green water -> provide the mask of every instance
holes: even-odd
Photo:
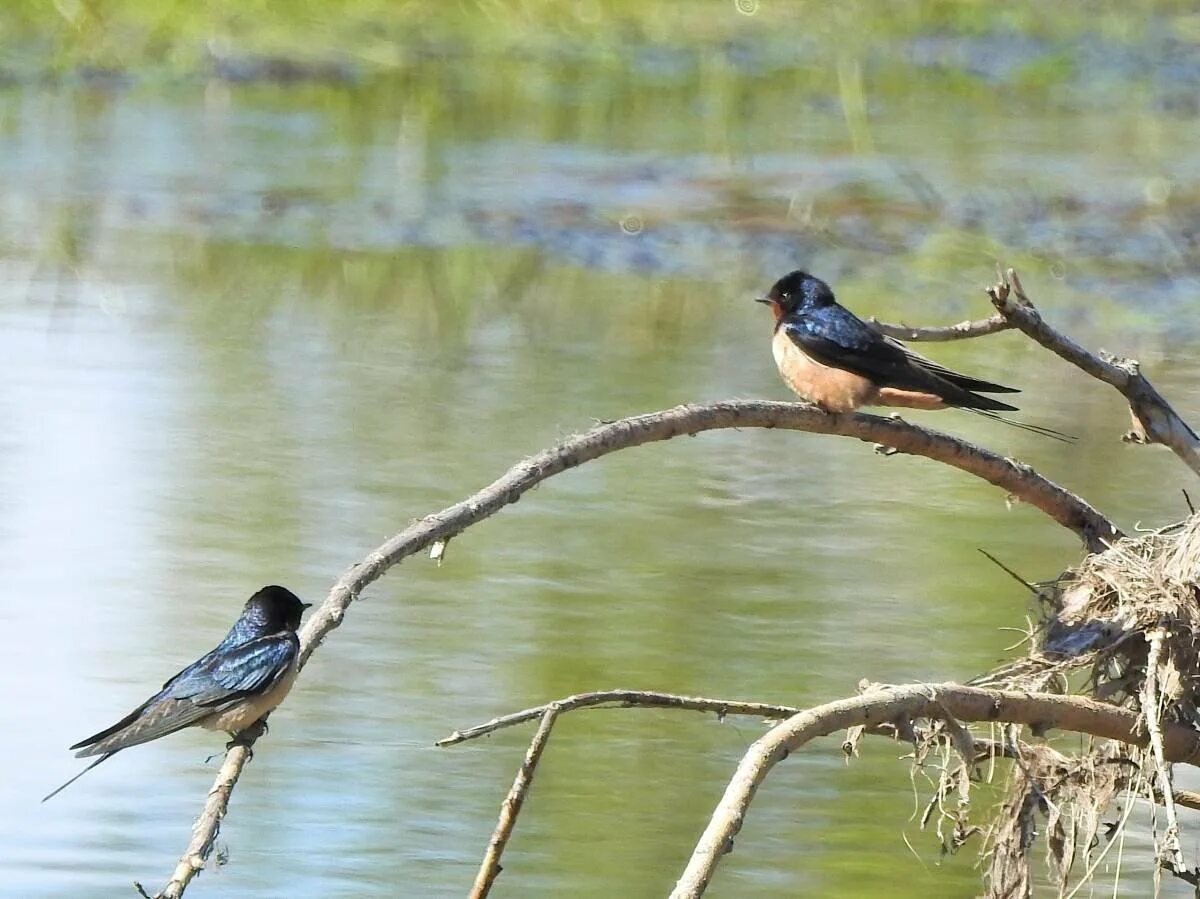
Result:
[[[65,746],[111,722],[220,637],[250,591],[275,581],[317,600],[344,568],[411,520],[460,500],[525,455],[593,422],[691,401],[787,395],[770,362],[768,320],[748,299],[797,265],[824,276],[857,312],[932,325],[985,314],[996,259],[1017,265],[1044,314],[1087,344],[1134,355],[1185,416],[1200,406],[1195,300],[1200,258],[1200,123],[1193,98],[1200,74],[1187,17],[1165,7],[1133,29],[1114,12],[1046,34],[1023,20],[967,28],[953,18],[869,27],[839,43],[793,14],[762,25],[729,6],[684,32],[581,31],[524,41],[532,26],[511,10],[475,24],[455,53],[434,42],[388,66],[352,53],[345,78],[204,77],[202,68],[94,75],[59,64],[49,80],[28,73],[37,45],[24,44],[0,97],[0,554],[7,598],[0,606],[0,756],[9,775],[0,787],[0,894],[105,896],[166,879],[212,778],[220,738],[191,731],[120,755],[44,807],[38,798],[78,768]],[[372,587],[313,659],[248,768],[221,833],[229,863],[193,884],[194,896],[462,896],[531,732],[525,727],[449,750],[431,745],[453,729],[573,692],[622,686],[804,705],[851,694],[860,678],[899,682],[972,677],[1004,657],[1028,611],[1023,591],[975,551],[982,546],[1032,578],[1052,577],[1080,555],[1073,536],[982,482],[924,460],[879,457],[858,443],[795,433],[722,432],[624,452],[558,478],[453,542],[443,567],[413,558]],[[582,711],[560,721],[506,857],[496,896],[656,896],[669,890],[758,723],[678,712]],[[941,860],[934,835],[919,831],[903,748],[871,744],[847,767],[833,738],[794,755],[771,776],[711,891],[714,896],[972,896],[980,889],[972,852]],[[920,418],[1029,462],[1131,528],[1180,518],[1191,476],[1164,451],[1120,444],[1128,416],[1115,396],[1014,334],[928,349],[940,362],[1023,388],[1023,417],[1082,436],[1071,448],[952,412]]]

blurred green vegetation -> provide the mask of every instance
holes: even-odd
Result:
[[[1116,41],[1137,41],[1152,27],[1189,42],[1200,38],[1200,12],[1184,0],[1145,0],[1136,4],[1109,0],[1078,0],[1049,4],[997,4],[975,0],[864,0],[832,4],[823,0],[698,2],[645,2],[641,0],[460,0],[456,2],[369,0],[212,0],[204,3],[176,0],[9,0],[0,10],[0,32],[9,62],[19,71],[37,69],[62,72],[81,67],[127,71],[156,70],[187,74],[205,66],[212,57],[260,56],[303,62],[339,62],[367,71],[417,65],[430,49],[452,54],[504,52],[584,55],[598,59],[636,43],[675,46],[714,45],[742,39],[791,42],[799,52],[825,35],[836,34],[838,52],[850,56],[886,50],[890,41],[923,35],[1024,36],[1062,41],[1085,33]]]

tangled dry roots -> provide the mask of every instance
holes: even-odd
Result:
[[[988,740],[965,735],[955,722],[922,722],[912,730],[917,769],[934,779],[934,797],[924,811],[922,825],[934,820],[945,851],[954,851],[980,829],[968,823],[971,783],[986,778],[981,764],[1002,756],[1011,760],[1005,799],[983,839],[988,897],[1023,897],[1032,894],[1031,854],[1040,834],[1043,838],[1049,876],[1065,897],[1086,886],[1103,864],[1110,875],[1117,870],[1126,827],[1135,808],[1148,823],[1158,861],[1155,882],[1164,870],[1195,885],[1199,877],[1185,865],[1175,804],[1196,806],[1198,796],[1174,792],[1171,767],[1162,758],[1161,725],[1174,722],[1200,729],[1197,702],[1200,679],[1200,514],[1176,526],[1133,538],[1122,539],[1053,582],[1039,585],[1040,620],[1031,627],[1028,654],[974,681],[978,685],[1017,690],[1077,692],[1137,711],[1151,744],[1146,749],[1110,741],[1073,739],[1070,754],[1063,747],[1031,742],[1017,726],[994,727]]]

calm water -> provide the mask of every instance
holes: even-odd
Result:
[[[996,257],[1017,265],[1046,315],[1087,343],[1132,354],[1184,413],[1200,413],[1195,300],[1200,259],[1200,121],[1179,85],[1198,74],[1152,44],[1105,56],[1102,43],[1072,51],[1100,67],[1053,90],[1027,87],[1020,67],[1067,49],[1023,44],[999,56],[931,37],[859,66],[817,47],[801,61],[781,42],[748,62],[735,47],[608,57],[433,58],[399,73],[334,86],[178,82],[117,87],[12,85],[0,91],[0,555],[7,599],[0,607],[1,893],[17,896],[118,896],[134,878],[158,886],[171,870],[214,773],[221,738],[194,731],[119,755],[45,807],[37,799],[80,767],[64,747],[114,720],[219,638],[253,589],[277,581],[316,601],[345,567],[411,520],[461,499],[524,455],[592,422],[690,401],[787,395],[772,369],[764,311],[747,300],[792,266],[823,274],[858,312],[936,324],[984,314]],[[1079,557],[1071,535],[983,483],[923,460],[879,458],[863,445],[800,433],[718,433],[623,453],[557,479],[452,543],[444,567],[413,558],[372,588],[313,660],[245,775],[222,833],[230,864],[200,876],[195,896],[456,896],[466,890],[530,732],[526,727],[450,750],[431,746],[451,729],[574,692],[623,686],[806,705],[852,693],[857,682],[967,678],[998,661],[1026,616],[1026,596],[975,550],[982,546],[1033,578],[1050,577]],[[655,896],[669,889],[758,722],[630,710],[577,713],[560,722],[507,856],[498,895]],[[979,889],[971,852],[939,863],[936,839],[909,820],[914,801],[900,749],[880,743],[847,767],[830,739],[794,756],[772,776],[712,891],[716,896],[821,895],[970,896]],[[942,362],[1025,388],[1024,416],[1083,436],[1075,449],[949,412],[935,424],[1029,461],[1130,527],[1180,518],[1189,475],[1164,452],[1119,444],[1128,417],[1115,396],[1011,334],[928,350]]]

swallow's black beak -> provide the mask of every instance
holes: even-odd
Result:
[[[312,607],[313,603],[301,603],[302,612],[307,610]]]
[[[753,302],[764,304],[771,305],[774,301],[768,297],[755,297]]]

